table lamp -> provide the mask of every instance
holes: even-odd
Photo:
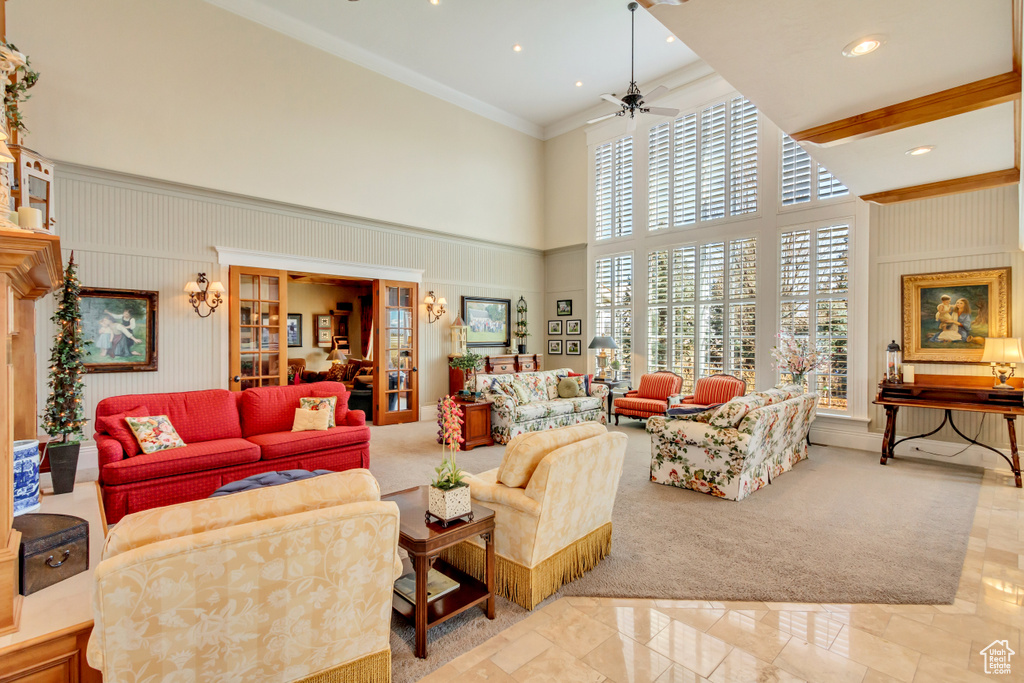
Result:
[[[606,370],[610,356],[607,350],[613,350],[619,347],[611,336],[595,336],[589,345],[587,349],[597,349],[598,378],[603,380],[606,376]]]
[[[342,363],[346,362],[347,358],[345,354],[339,349],[335,348],[328,354],[327,359],[329,361],[333,364]]]
[[[997,381],[993,388],[998,389],[1014,389],[1007,382],[1008,378],[1015,374],[1015,363],[1024,362],[1020,339],[1012,338],[986,338],[982,362],[990,362],[992,369],[992,374],[996,376]]]

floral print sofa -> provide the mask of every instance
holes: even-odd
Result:
[[[818,394],[805,394],[801,386],[789,385],[736,398],[716,409],[682,419],[655,417],[648,419],[647,430],[652,436],[651,481],[689,489],[732,500],[742,500],[807,457],[807,435],[816,413]]]
[[[492,436],[497,443],[506,444],[514,437],[520,434],[573,425],[591,421],[606,424],[605,401],[608,394],[608,386],[590,383],[590,394],[569,398],[558,398],[557,387],[559,379],[568,375],[572,370],[563,368],[553,370],[511,374],[477,374],[477,391],[483,392],[484,399],[492,402]],[[519,392],[512,389],[515,382],[520,386]]]

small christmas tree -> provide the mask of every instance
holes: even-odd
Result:
[[[51,319],[58,329],[54,342],[50,359],[49,390],[42,425],[44,431],[52,437],[60,437],[60,443],[72,441],[80,435],[85,422],[82,400],[83,384],[81,377],[83,373],[82,350],[85,343],[82,339],[80,303],[80,287],[72,254],[65,272],[62,288],[54,294],[58,303],[57,308]]]

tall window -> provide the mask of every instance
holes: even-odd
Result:
[[[651,128],[648,135],[648,229],[655,230],[757,212],[758,172],[758,115],[756,107],[742,96],[707,107],[698,113],[690,113]]]
[[[632,199],[633,175],[633,148],[632,137],[625,137],[599,146],[595,149],[595,198],[596,236],[598,240],[631,235],[633,222]]]
[[[628,382],[631,376],[633,280],[633,255],[629,253],[601,258],[595,261],[595,334],[599,336],[611,336],[619,347],[614,356],[621,362],[621,369],[624,379]]]
[[[754,387],[755,373],[756,278],[756,238],[751,237],[733,240],[655,250],[648,254],[648,364],[652,370],[667,369],[683,376],[683,391],[691,391],[698,377],[724,372],[736,373]]]
[[[799,229],[782,233],[780,240],[780,325],[792,330],[795,335],[811,341],[819,351],[829,356],[829,367],[816,373],[813,380],[821,398],[819,404],[823,408],[847,410],[848,376],[849,224],[837,224],[811,229]]]
[[[787,135],[782,135],[781,201],[784,206],[792,205],[810,201],[814,198],[822,200],[849,195],[849,190],[823,166],[815,163],[803,148]]]

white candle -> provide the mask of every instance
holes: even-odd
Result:
[[[23,206],[18,209],[18,224],[22,229],[38,230],[42,230],[42,212],[38,209]]]

